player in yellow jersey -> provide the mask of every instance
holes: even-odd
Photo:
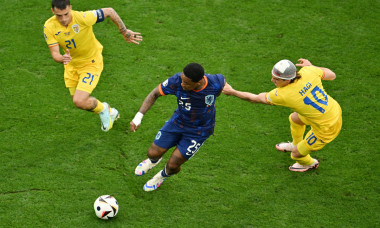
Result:
[[[338,103],[324,91],[321,80],[333,80],[337,77],[334,72],[327,68],[313,66],[307,59],[298,59],[299,64],[294,65],[290,60],[282,60],[275,64],[272,70],[272,82],[278,87],[267,93],[254,94],[247,92],[243,92],[235,90],[228,84],[224,87],[223,93],[227,95],[232,95],[251,102],[283,106],[291,108],[294,112],[289,117],[291,133],[293,141],[288,143],[280,143],[276,145],[277,149],[284,152],[291,152],[291,158],[297,162],[288,168],[292,171],[303,172],[318,168],[319,164],[318,160],[311,157],[310,154],[313,151],[321,150],[325,145],[335,139],[338,135],[342,126],[342,112]],[[305,125],[310,125],[311,129],[304,137],[305,129]],[[302,67],[297,73],[296,67],[297,66]]]
[[[106,102],[101,102],[90,95],[97,85],[103,69],[103,62],[102,51],[103,47],[96,38],[93,32],[93,25],[103,21],[109,17],[118,28],[126,41],[131,43],[138,44],[142,41],[142,36],[137,32],[127,29],[120,17],[113,8],[103,8],[96,10],[82,12],[73,10],[69,0],[52,0],[52,8],[51,10],[54,15],[45,22],[44,27],[44,35],[53,59],[57,62],[64,64],[64,78],[65,84],[71,95],[75,106],[81,109],[91,111],[99,115],[102,123],[101,128],[104,132],[112,128],[114,121],[119,117],[119,113],[115,108],[111,108]],[[60,48],[65,52],[62,56]]]

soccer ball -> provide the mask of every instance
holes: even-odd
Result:
[[[98,197],[94,203],[94,209],[97,217],[98,217],[101,219],[107,220],[112,218],[116,216],[119,208],[117,200],[112,196],[110,195],[103,195],[99,197]]]

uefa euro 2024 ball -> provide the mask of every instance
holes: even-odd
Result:
[[[110,195],[103,195],[99,197],[98,197],[94,203],[94,209],[97,217],[98,217],[101,219],[107,220],[112,218],[116,216],[119,208],[117,200],[112,196]]]

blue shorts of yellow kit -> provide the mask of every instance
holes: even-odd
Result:
[[[75,94],[75,90],[79,90],[87,92],[91,94],[97,85],[101,74],[103,69],[103,59],[102,55],[100,55],[93,59],[89,64],[80,66],[65,65],[64,79],[66,87],[69,88],[71,96]]]
[[[301,142],[297,144],[297,148],[301,155],[305,156],[311,152],[320,150],[325,146],[336,138],[339,134],[342,127],[342,116],[340,115],[339,119],[330,127],[328,132],[322,132],[316,131],[311,125],[311,130],[309,131]],[[308,121],[306,119],[299,115],[301,120],[306,124],[309,125]]]
[[[175,146],[177,146],[182,156],[187,160],[194,156],[209,136],[201,136],[195,133],[194,134],[187,129],[181,128],[174,124],[169,121],[167,121],[157,134],[155,138],[154,143],[158,146],[162,148],[169,149]]]

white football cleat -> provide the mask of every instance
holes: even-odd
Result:
[[[291,171],[298,172],[305,172],[309,170],[316,169],[319,167],[319,163],[318,160],[314,159],[312,160],[314,160],[313,164],[309,165],[301,165],[298,163],[296,163],[289,167],[290,172]]]
[[[135,174],[138,176],[144,175],[146,173],[158,164],[162,159],[161,157],[156,163],[152,163],[150,159],[148,158],[140,163],[135,169]]]
[[[276,144],[276,149],[283,152],[292,152],[295,147],[296,146],[291,143],[293,142],[281,142],[283,143]]]
[[[114,121],[116,121],[119,117],[120,116],[118,111],[114,108],[110,108],[109,104],[105,102],[103,102],[103,104],[105,107],[105,109],[101,112],[99,114],[101,121],[101,125],[102,123],[101,129],[106,132],[110,130],[113,126]]]
[[[146,191],[153,191],[157,189],[162,183],[166,178],[161,175],[162,170],[159,172],[151,179],[145,184],[143,188],[145,192]]]
[[[110,115],[114,122],[115,121],[120,117],[120,115],[117,109],[113,108],[111,108]]]

